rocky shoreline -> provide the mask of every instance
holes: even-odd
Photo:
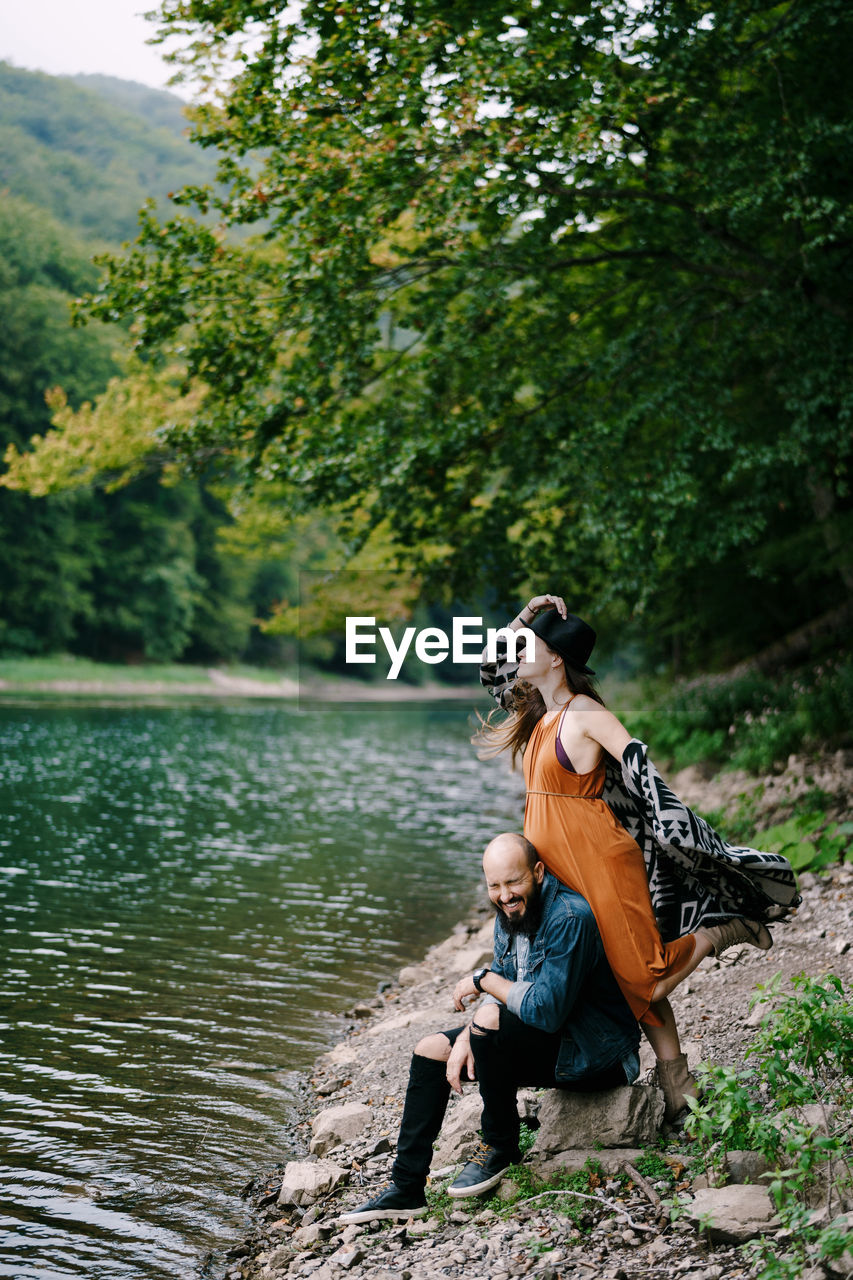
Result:
[[[563,1117],[563,1130],[550,1114],[557,1091],[522,1091],[521,1115],[542,1122],[517,1180],[506,1179],[492,1196],[451,1202],[440,1191],[472,1146],[480,1107],[476,1088],[452,1100],[433,1163],[430,1216],[407,1224],[377,1223],[340,1227],[337,1216],[367,1198],[388,1180],[412,1047],[424,1032],[458,1024],[448,996],[458,977],[490,958],[492,921],[484,906],[373,999],[353,1007],[346,1037],[319,1060],[306,1084],[306,1113],[293,1138],[305,1154],[258,1176],[247,1190],[258,1211],[252,1233],[230,1256],[226,1280],[342,1280],[438,1280],[443,1277],[501,1280],[527,1275],[547,1280],[631,1280],[669,1273],[685,1280],[721,1280],[753,1274],[737,1244],[780,1231],[753,1152],[729,1158],[729,1186],[708,1188],[691,1143],[677,1135],[660,1138],[661,1095],[652,1085],[635,1085],[602,1097],[612,1105],[620,1094],[636,1096],[633,1108],[611,1111],[607,1131],[600,1108]],[[689,1059],[742,1065],[761,1010],[749,1012],[750,995],[778,971],[786,983],[795,973],[836,974],[847,985],[853,980],[853,867],[838,865],[822,876],[802,876],[803,904],[793,922],[776,927],[776,943],[768,957],[746,946],[704,963],[672,999]],[[586,1189],[571,1195],[572,1213],[535,1178],[553,1178],[556,1170]],[[815,1269],[804,1280],[848,1274]],[[683,1200],[683,1211],[673,1217],[668,1204],[674,1197]],[[652,1065],[645,1043],[643,1068]]]

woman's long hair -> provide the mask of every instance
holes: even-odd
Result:
[[[472,739],[480,759],[493,758],[508,749],[511,753],[512,768],[515,768],[517,759],[524,751],[537,723],[545,713],[545,702],[538,689],[522,680],[512,688],[513,706],[507,714],[497,707],[485,718],[478,716],[480,726]],[[574,669],[564,661],[563,666],[567,691],[574,695],[584,694],[600,704],[605,705],[590,676]]]

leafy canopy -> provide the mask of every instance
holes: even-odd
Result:
[[[219,193],[190,187],[178,199],[216,214],[219,228],[180,213],[162,223],[149,211],[133,252],[110,263],[89,311],[106,319],[130,318],[139,350],[170,360],[176,351],[207,390],[193,423],[176,425],[171,442],[191,458],[220,450],[249,475],[285,485],[296,508],[333,507],[354,513],[354,529],[386,522],[408,566],[464,592],[489,583],[508,595],[533,575],[566,583],[575,600],[654,606],[659,618],[675,618],[692,600],[691,628],[712,630],[736,574],[775,583],[775,609],[808,616],[842,579],[850,588],[851,254],[849,68],[853,54],[853,21],[843,0],[723,3],[711,10],[693,0],[630,2],[375,0],[290,6],[259,0],[163,0],[160,31],[185,38],[177,61],[214,82],[218,65],[234,72],[228,90],[195,110],[197,139],[222,151]],[[226,228],[256,225],[255,243],[233,243]],[[699,571],[717,596],[705,613],[695,585]],[[437,537],[456,549],[444,559],[421,554]]]

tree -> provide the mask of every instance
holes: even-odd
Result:
[[[169,475],[167,486],[142,473],[151,459],[168,463],[156,430],[167,414],[175,422],[190,414],[198,394],[181,397],[174,371],[131,366],[122,379],[116,377],[120,337],[105,328],[72,329],[68,310],[72,298],[97,281],[87,251],[44,212],[12,196],[0,197],[0,304],[4,321],[0,335],[0,443],[17,462],[18,479],[0,478],[0,651],[28,653],[69,649],[102,658],[145,656],[156,661],[188,656],[206,660],[238,657],[248,640],[252,616],[247,583],[230,555],[217,545],[217,533],[231,521],[224,501],[205,490],[202,481]],[[93,488],[94,479],[114,483],[112,494]],[[34,453],[27,444],[36,432],[45,445]],[[97,466],[90,456],[97,445]]]
[[[218,59],[238,69],[223,98],[196,109],[197,139],[222,150],[221,194],[188,188],[178,200],[214,209],[220,229],[181,215],[162,223],[149,211],[133,253],[109,263],[91,313],[131,319],[140,352],[170,358],[176,347],[206,389],[202,409],[171,441],[190,458],[218,450],[242,457],[247,474],[286,481],[295,505],[369,514],[368,529],[387,521],[403,560],[428,582],[470,592],[491,581],[507,596],[529,580],[565,583],[574,600],[626,614],[644,609],[659,631],[737,652],[815,613],[851,584],[851,180],[853,153],[848,84],[853,21],[843,0],[739,0],[710,9],[694,0],[497,3],[493,0],[364,0],[356,5],[313,0],[292,7],[241,0],[163,0],[161,32],[189,38],[182,59],[192,71],[214,73]],[[256,224],[261,232],[253,246],[228,242],[227,228]],[[732,609],[732,582],[749,593],[752,609]]]

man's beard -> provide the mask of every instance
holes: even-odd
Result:
[[[526,900],[526,905],[524,914],[508,916],[499,903],[493,905],[497,914],[501,917],[505,929],[511,937],[522,935],[532,938],[536,934],[541,923],[543,911],[541,886],[536,885]]]

